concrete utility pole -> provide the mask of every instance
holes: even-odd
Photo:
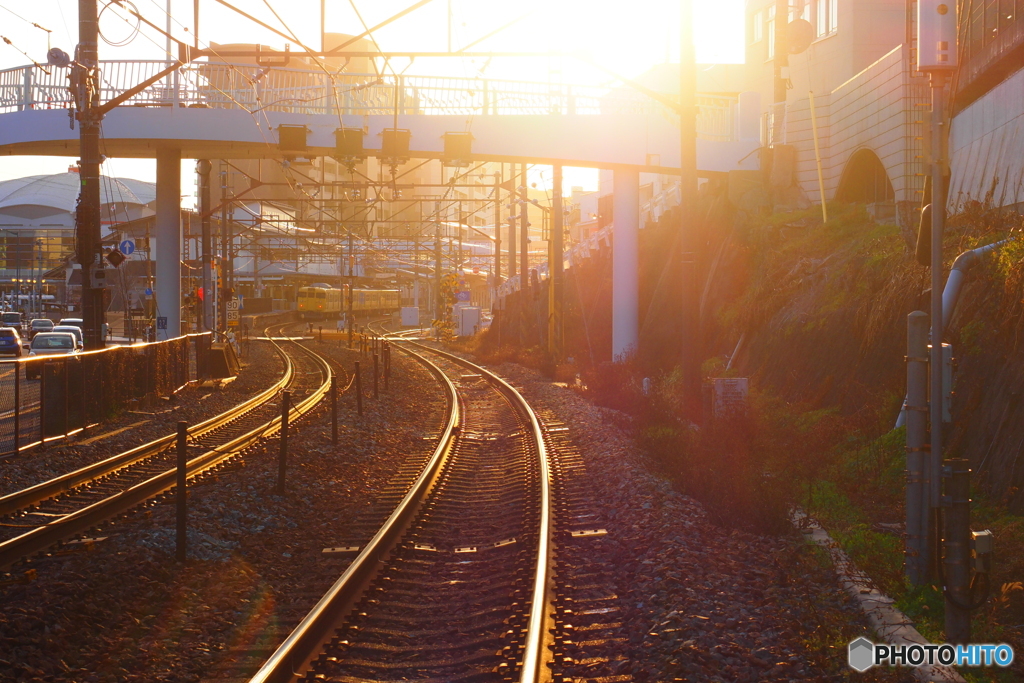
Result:
[[[98,65],[98,33],[97,0],[79,0],[79,41],[77,63],[74,67],[72,89],[77,108],[80,131],[80,174],[81,188],[79,202],[76,212],[76,257],[81,266],[82,288],[82,305],[85,343],[87,350],[103,349],[106,344],[100,333],[106,316],[103,307],[103,281],[101,240],[100,125],[102,114],[97,111],[99,94],[96,69]]]
[[[680,240],[681,304],[681,363],[685,390],[692,397],[699,397],[701,379],[700,368],[700,327],[698,299],[697,244],[696,206],[698,193],[697,152],[696,59],[693,32],[693,13],[692,0],[683,0],[681,5],[680,78],[680,190],[682,223]]]
[[[554,359],[561,360],[563,353],[563,282],[564,278],[563,267],[563,212],[562,189],[562,165],[554,165],[553,170],[553,191],[551,231],[549,246],[549,329],[548,334],[549,352]]]

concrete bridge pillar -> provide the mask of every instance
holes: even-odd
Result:
[[[181,293],[180,289],[181,273],[180,267],[181,253],[181,151],[176,149],[162,149],[157,151],[156,188],[156,240],[154,256],[156,263],[156,281],[154,289],[156,300],[156,315],[167,320],[166,329],[157,329],[157,340],[163,340],[180,336]]]
[[[639,171],[631,169],[617,169],[613,173],[613,239],[612,347],[613,360],[620,361],[627,352],[635,350],[638,340],[639,301],[638,258],[639,202]]]

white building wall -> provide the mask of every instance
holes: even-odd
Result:
[[[993,205],[1004,206],[1024,203],[1024,70],[1020,70],[966,108],[953,118],[950,131],[951,181],[949,196],[950,209],[970,199],[983,200],[991,190]]]
[[[866,148],[875,152],[887,170],[897,202],[920,202],[924,173],[921,137],[928,114],[928,91],[926,78],[912,74],[906,48],[900,45],[849,80],[823,96],[815,95],[815,101],[826,198],[830,200],[834,198],[847,164],[856,151]],[[815,162],[809,99],[803,98],[790,103],[787,118],[786,142],[795,146],[797,153],[797,181],[812,202],[819,201],[817,173]]]

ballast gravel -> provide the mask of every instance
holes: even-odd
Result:
[[[101,530],[94,550],[34,561],[36,581],[0,587],[0,681],[73,681],[77,682],[245,680],[272,651],[345,568],[347,560],[326,558],[320,551],[336,544],[346,527],[384,489],[402,458],[420,457],[431,449],[442,418],[441,393],[425,370],[395,351],[390,390],[374,401],[364,380],[365,414],[357,418],[351,394],[341,398],[340,446],[331,446],[327,409],[323,406],[296,426],[290,437],[286,494],[276,495],[277,439],[189,489],[189,561],[175,563],[173,498]],[[846,664],[846,643],[868,630],[835,583],[829,567],[796,535],[780,538],[758,536],[714,526],[699,504],[654,475],[630,439],[627,416],[592,405],[574,392],[519,366],[503,365],[493,369],[513,382],[530,401],[569,427],[592,481],[592,494],[602,518],[620,612],[624,662],[602,683],[660,681],[840,681],[852,678]],[[315,344],[350,369],[360,359],[364,370],[373,363],[337,344]],[[856,678],[865,681],[903,681],[907,673],[875,669]]]

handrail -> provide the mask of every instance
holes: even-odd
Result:
[[[493,79],[410,75],[338,73],[329,74],[313,69],[298,69],[212,62],[196,62],[180,67],[176,81],[160,81],[127,100],[126,106],[240,109],[260,117],[266,111],[311,114],[380,114],[465,115],[654,114],[675,115],[655,100],[624,86],[612,87]],[[65,71],[56,68],[48,75],[33,65],[0,70],[0,113],[44,109],[66,109],[72,106]],[[162,70],[173,62],[153,60],[116,60],[100,62],[101,101],[109,101]],[[738,101],[736,97],[707,93],[698,95],[698,136],[706,139],[733,140],[733,111]]]

